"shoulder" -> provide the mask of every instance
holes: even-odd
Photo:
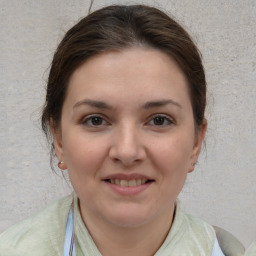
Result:
[[[174,220],[172,226],[168,235],[159,253],[160,256],[163,251],[169,252],[168,253],[172,252],[171,255],[211,255],[214,245],[216,237],[216,234],[213,227],[209,224],[201,219],[184,213],[183,209],[178,199],[176,204]]]
[[[176,204],[177,213],[178,217],[182,223],[182,227],[186,230],[187,235],[193,237],[194,240],[205,241],[213,246],[216,236],[215,230],[214,229],[210,224],[199,218],[185,213],[184,212],[180,202],[178,200]]]
[[[208,223],[201,219],[191,215],[187,214],[185,214],[184,217],[185,220],[187,225],[186,226],[190,233],[195,235],[196,236],[200,235],[202,233],[205,238],[209,238],[212,241],[214,241],[216,234],[214,228]]]
[[[62,248],[59,248],[61,243],[63,245],[65,233],[65,225],[70,205],[72,201],[72,197],[71,195],[54,202],[38,213],[32,216],[27,219],[16,224],[0,235],[0,256],[18,256],[27,255],[25,256],[34,255],[62,255]]]
[[[255,256],[256,254],[256,240],[255,243],[254,241],[246,251],[245,256]]]
[[[209,224],[203,220],[193,216],[186,214],[185,213],[184,218],[186,225],[185,224],[187,233],[186,231],[187,236],[189,236],[189,241],[194,244],[199,248],[204,248],[208,251],[212,251],[215,242],[216,236],[216,234],[214,228]]]

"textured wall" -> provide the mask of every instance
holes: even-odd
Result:
[[[140,3],[159,5],[175,17],[190,31],[202,52],[207,75],[209,92],[209,103],[207,112],[209,127],[206,140],[206,150],[202,155],[195,172],[190,174],[181,196],[183,202],[187,211],[228,230],[238,237],[246,246],[256,238],[256,145],[256,45],[256,0],[218,0],[214,1],[200,0],[166,0],[164,1],[140,1]],[[61,175],[55,174],[50,170],[46,143],[40,130],[39,121],[40,108],[43,102],[45,82],[52,54],[64,31],[87,13],[89,2],[80,0],[38,0],[0,0],[0,22],[1,26],[0,51],[0,215],[0,232],[12,224],[37,211],[51,201],[69,192],[70,188]],[[94,3],[93,10],[114,1],[98,1]],[[138,3],[138,1],[117,1],[121,3]]]

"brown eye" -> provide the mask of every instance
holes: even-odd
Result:
[[[100,117],[92,117],[90,121],[92,125],[98,126],[96,125],[102,125],[102,124],[104,120]]]
[[[154,125],[163,125],[165,121],[166,118],[161,116],[157,116],[159,117],[156,117],[153,119]]]
[[[105,119],[99,116],[87,116],[89,117],[85,117],[82,121],[82,124],[90,127],[95,127],[108,125],[106,124],[108,123],[104,120]]]
[[[149,124],[155,126],[167,126],[173,124],[173,122],[168,116],[162,115],[156,115],[158,116],[154,116],[150,121]]]

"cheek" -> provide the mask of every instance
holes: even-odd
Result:
[[[86,175],[91,174],[97,171],[100,166],[105,159],[107,150],[106,145],[102,140],[96,139],[91,138],[87,136],[81,135],[78,133],[74,136],[66,135],[65,140],[63,144],[64,156],[68,169],[70,173],[75,173],[78,175]]]
[[[190,162],[190,159],[193,147],[193,143],[191,138],[187,138],[183,133],[181,136],[170,137],[162,140],[158,140],[155,144],[154,153],[152,153],[155,164],[161,167],[160,169],[166,172],[171,175],[175,174],[177,172],[181,174],[183,173],[187,173]]]
[[[165,140],[165,143],[162,143],[161,149],[155,151],[156,160],[155,161],[155,165],[159,171],[160,175],[159,177],[160,181],[159,186],[160,184],[160,188],[164,192],[163,199],[169,202],[175,200],[178,196],[183,187],[189,170],[190,162],[191,150],[191,146],[189,142],[184,137],[182,138],[176,137],[176,138]]]

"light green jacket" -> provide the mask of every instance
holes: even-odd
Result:
[[[256,256],[256,240],[255,242],[250,245],[250,246],[246,251],[245,256]]]
[[[72,200],[72,194],[55,202],[37,214],[15,225],[0,235],[0,256],[63,256],[63,249],[67,217]],[[191,256],[189,255],[204,256],[211,255],[212,250],[216,236],[213,228],[208,224],[201,220],[191,216],[184,214],[179,201],[177,201],[174,221],[170,231],[166,239],[155,255],[156,256]],[[79,213],[77,202],[75,199],[75,215],[76,249],[77,256],[101,256],[101,255],[86,228]]]

